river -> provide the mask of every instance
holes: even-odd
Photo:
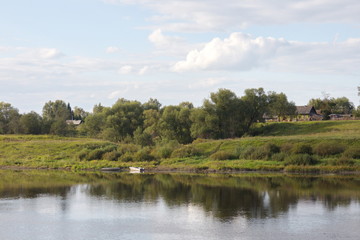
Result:
[[[174,173],[170,174],[147,174],[85,172],[75,173],[63,171],[7,170],[0,170],[0,239],[9,240],[23,240],[106,239],[239,239],[360,239],[360,176],[328,176],[269,174],[214,174],[206,175]]]

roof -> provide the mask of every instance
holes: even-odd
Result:
[[[315,107],[311,106],[296,106],[296,113],[300,115],[308,115],[312,112],[310,111]]]
[[[66,120],[66,124],[71,125],[71,124],[76,125],[80,125],[82,122],[82,120]]]

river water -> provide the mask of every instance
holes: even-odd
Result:
[[[57,171],[20,171],[0,170],[0,240],[23,240],[106,239],[278,239],[360,239],[360,176],[293,176],[278,174],[267,175],[257,174],[222,174],[214,175],[176,174],[83,173],[76,173]]]

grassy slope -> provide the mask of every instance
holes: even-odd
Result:
[[[343,145],[347,147],[360,148],[360,121],[325,121],[319,122],[278,123],[266,124],[258,124],[253,129],[254,133],[258,132],[263,132],[262,136],[252,137],[246,137],[238,139],[214,140],[205,141],[201,140],[196,140],[191,146],[199,150],[201,154],[197,156],[161,159],[157,161],[143,162],[128,162],[101,160],[94,160],[88,161],[80,160],[75,156],[85,148],[101,148],[115,144],[104,141],[85,138],[66,138],[51,136],[0,135],[0,166],[7,166],[55,168],[90,169],[98,169],[102,167],[127,167],[133,165],[140,165],[144,167],[151,168],[156,165],[157,169],[166,169],[199,170],[204,169],[225,170],[229,169],[238,170],[281,170],[285,169],[294,171],[298,170],[307,171],[325,171],[329,172],[348,171],[360,171],[360,161],[355,159],[353,165],[334,166],[328,163],[340,156],[324,157],[316,166],[304,167],[299,167],[285,166],[284,162],[280,161],[266,160],[247,160],[243,159],[225,160],[213,160],[208,157],[212,154],[219,151],[232,154],[235,152],[250,146],[258,147],[268,143],[272,143],[280,145],[287,143],[293,144],[304,143],[315,145],[321,142],[330,142]]]

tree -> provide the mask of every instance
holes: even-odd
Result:
[[[161,107],[161,103],[156,99],[151,98],[147,101],[149,102],[147,102],[142,105],[145,111],[146,110],[151,110],[149,109],[157,110],[159,111]]]
[[[241,97],[243,109],[246,114],[244,114],[245,118],[244,119],[243,125],[244,133],[248,132],[252,124],[258,121],[263,119],[263,116],[268,106],[268,98],[263,89],[264,88],[259,88],[257,89],[246,89],[245,92],[245,96]]]
[[[49,121],[63,120],[65,123],[65,120],[71,119],[71,109],[69,104],[67,105],[64,101],[60,100],[56,100],[55,102],[50,101],[46,103],[45,104],[43,108],[43,116],[44,120]]]
[[[190,131],[191,126],[190,113],[192,108],[192,104],[186,103],[181,103],[177,106],[167,106],[162,109],[162,113],[159,122],[159,126],[160,134],[161,138],[168,140],[176,140],[180,143],[191,143],[192,139]]]
[[[20,123],[22,131],[25,134],[41,134],[42,124],[42,119],[40,115],[33,111],[32,112],[25,114],[23,114],[20,118]]]
[[[193,123],[191,127],[191,133],[192,137],[215,138],[230,138],[237,137],[242,135],[242,124],[244,116],[244,113],[241,100],[231,91],[227,89],[219,89],[218,92],[212,93],[210,95],[210,99],[205,99],[201,108],[193,110],[191,115],[191,119]]]
[[[74,107],[73,115],[73,119],[78,120],[82,120],[84,121],[89,114],[88,112],[87,112],[83,109],[79,107]]]
[[[283,93],[269,92],[268,95],[268,107],[266,111],[267,114],[273,116],[277,116],[279,120],[288,116],[294,116],[296,113],[296,107],[294,102],[290,102],[287,100],[287,96]]]
[[[7,134],[18,133],[20,130],[20,126],[19,122],[20,116],[18,109],[14,108],[10,103],[0,102],[0,134]]]
[[[316,110],[317,109],[320,110],[324,117],[324,119],[329,119],[329,115],[332,114],[349,114],[355,109],[354,104],[350,102],[348,98],[344,97],[336,98],[331,98],[328,96],[326,96],[322,99],[319,98],[315,99],[311,99],[308,103],[309,106],[314,106]]]

